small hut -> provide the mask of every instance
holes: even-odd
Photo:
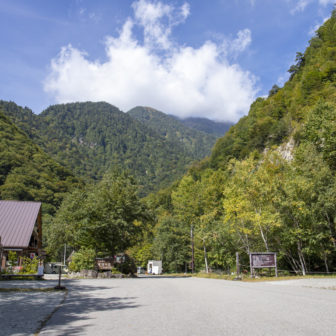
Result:
[[[149,260],[147,266],[147,273],[149,274],[153,274],[157,275],[162,274],[162,261],[153,260]]]
[[[40,256],[43,254],[42,249],[42,227],[41,202],[11,201],[0,200],[0,233],[2,249],[1,268],[5,268],[8,257],[8,252],[11,251],[16,252],[18,257],[18,265],[21,266],[21,257],[28,257],[33,258],[36,256]]]

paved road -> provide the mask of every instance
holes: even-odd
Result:
[[[249,283],[193,278],[148,278],[146,279],[119,279],[80,280],[68,282],[69,294],[63,305],[51,318],[41,332],[40,336],[69,335],[122,335],[151,336],[218,335],[265,335],[269,336],[276,335],[320,335],[327,336],[336,334],[336,290],[315,288],[317,287],[336,287],[336,281],[309,280],[267,283]]]
[[[58,307],[64,298],[65,292],[42,292],[38,291],[28,292],[4,292],[0,291],[0,336],[20,336],[33,335],[41,325],[42,322],[54,311],[55,307]],[[55,281],[0,281],[0,288],[13,288],[36,289],[43,289],[53,287],[57,284]]]
[[[84,280],[73,282],[66,303],[51,319],[40,335],[147,335],[173,336],[186,335],[289,335],[336,335],[336,291],[299,286],[258,283],[246,283],[194,278],[171,279],[165,278],[155,278],[153,279],[93,280]]]

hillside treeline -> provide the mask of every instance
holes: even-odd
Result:
[[[243,118],[222,138],[217,141],[210,158],[196,165],[177,184],[147,199],[156,208],[157,224],[152,232],[153,237],[133,252],[141,260],[141,251],[152,253],[154,257],[163,259],[165,270],[182,271],[190,267],[191,254],[190,243],[190,229],[194,228],[196,248],[195,255],[197,269],[205,269],[206,261],[211,268],[227,269],[234,267],[236,250],[241,253],[246,268],[248,263],[248,253],[258,251],[277,251],[280,267],[298,273],[336,271],[336,229],[335,225],[336,207],[336,18],[335,10],[330,19],[321,26],[311,40],[305,53],[297,53],[296,63],[289,69],[290,78],[282,89],[275,85],[270,91],[268,98],[258,98],[251,106],[248,116]]]

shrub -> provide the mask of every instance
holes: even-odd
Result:
[[[132,274],[136,273],[136,266],[133,259],[129,257],[129,256],[125,254],[125,261],[121,263],[117,263],[115,264],[115,268],[120,272],[124,274]]]
[[[10,251],[8,253],[8,260],[11,266],[15,266],[17,263],[17,258],[18,260],[17,254],[16,252]]]
[[[117,268],[113,267],[111,269],[111,273],[114,274],[121,274],[121,273]]]
[[[37,273],[38,265],[39,261],[37,257],[32,258],[34,259],[27,258],[29,257],[24,257],[22,260],[22,269],[20,272],[20,273],[27,274],[33,274]]]
[[[86,270],[93,270],[95,267],[95,260],[96,254],[94,250],[86,248],[82,248],[77,252],[73,254],[72,259],[72,260],[69,265],[69,270],[71,271],[78,272],[85,269]]]

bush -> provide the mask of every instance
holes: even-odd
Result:
[[[73,254],[72,259],[72,260],[69,265],[69,270],[74,272],[78,272],[82,270],[93,270],[95,267],[95,262],[96,254],[94,250],[92,249],[88,249],[82,248],[77,252]]]
[[[115,268],[120,272],[124,274],[132,274],[136,273],[136,266],[133,259],[131,258],[127,255],[125,255],[125,260],[124,262],[115,264]]]
[[[22,269],[20,272],[20,273],[25,274],[33,274],[37,273],[39,260],[37,259],[39,258],[35,257],[33,259],[27,258],[29,257],[24,257],[22,260]]]
[[[12,251],[9,251],[8,254],[8,260],[10,264],[11,267],[12,265],[12,267],[16,265],[17,264],[18,256],[17,258],[17,253]]]
[[[111,269],[111,273],[114,274],[121,274],[121,273],[117,268],[113,267]]]

